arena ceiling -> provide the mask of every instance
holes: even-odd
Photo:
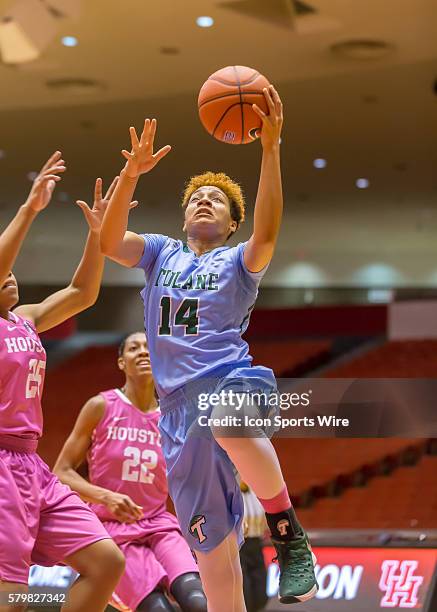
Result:
[[[37,60],[14,68],[2,66],[0,74],[2,86],[1,109],[64,106],[153,98],[196,93],[205,77],[219,67],[238,63],[255,66],[277,84],[304,80],[323,79],[349,74],[365,74],[376,69],[391,72],[396,66],[437,59],[437,18],[435,0],[304,0],[229,0],[225,1],[203,0],[149,2],[141,0],[110,1],[106,0],[82,0],[80,19],[57,19],[56,34]],[[380,59],[372,59],[372,48],[368,52],[370,59],[365,60],[365,50],[361,52],[362,59],[352,60],[329,51],[332,45],[349,40],[381,41],[395,47]],[[214,27],[201,29],[195,24],[198,15],[211,15],[215,20]],[[75,35],[80,43],[74,48],[63,47],[59,42],[63,35]],[[16,0],[2,0],[0,10],[3,15]]]
[[[61,148],[70,167],[57,196],[61,207],[86,194],[98,174],[108,179],[120,168],[120,149],[126,146],[128,125],[140,126],[145,115],[158,117],[158,144],[173,144],[172,154],[140,185],[139,196],[145,206],[135,214],[141,219],[173,210],[185,178],[206,168],[223,169],[243,182],[251,202],[255,193],[260,154],[258,143],[238,148],[215,142],[202,128],[197,117],[196,100],[201,83],[216,69],[233,63],[254,66],[276,85],[284,100],[283,166],[287,211],[300,227],[313,221],[309,242],[315,240],[320,249],[337,250],[349,220],[361,226],[346,237],[351,249],[368,247],[369,231],[362,233],[362,210],[387,212],[381,219],[374,219],[372,249],[387,244],[387,230],[403,224],[408,245],[426,242],[437,244],[437,96],[433,86],[437,78],[437,14],[435,0],[282,0],[162,0],[158,2],[83,0],[80,19],[58,19],[56,34],[35,61],[17,66],[0,64],[0,223],[9,218],[7,210],[19,204],[29,185],[26,175],[54,148]],[[212,28],[198,28],[196,17],[208,14],[216,20]],[[70,49],[59,42],[66,35],[78,37],[78,45]],[[360,176],[370,179],[369,190],[357,190],[355,182]],[[329,162],[324,170],[315,170],[312,161],[320,156]],[[0,15],[5,15],[12,1],[0,0]]]

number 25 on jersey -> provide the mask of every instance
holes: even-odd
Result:
[[[29,360],[29,372],[26,383],[26,399],[32,399],[36,397],[36,396],[41,397],[42,377],[42,372],[45,368],[45,361],[33,358]]]

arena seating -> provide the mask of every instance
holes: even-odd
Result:
[[[425,451],[426,441],[415,439],[326,439],[306,439],[274,438],[273,442],[278,453],[285,479],[296,506],[306,506],[318,498],[335,494],[346,488],[367,482],[371,477],[388,472],[400,465],[413,462]]]
[[[416,466],[402,467],[387,476],[380,476],[373,479],[366,486],[350,488],[338,497],[321,499],[308,509],[301,509],[299,513],[300,519],[307,529],[321,529],[338,528],[341,522],[341,529],[356,528],[394,529],[423,528],[435,528],[437,524],[437,490],[435,486],[437,470],[437,456],[424,455]]]
[[[289,340],[285,341],[250,341],[250,352],[253,357],[253,361],[254,365],[267,365],[274,370],[276,377],[296,377],[327,362],[330,356],[331,341],[327,340],[298,340],[292,341]]]
[[[375,477],[381,479],[381,474],[389,473],[394,469],[406,463],[413,463],[424,451],[427,441],[416,439],[294,439],[276,438],[274,441],[289,489],[297,506],[305,506],[310,505],[319,498],[335,495],[351,487],[368,482]],[[387,342],[355,358],[325,372],[323,376],[333,378],[437,378],[437,340],[415,340]],[[348,499],[348,495],[358,495],[354,488],[339,498],[330,498],[323,502],[334,518],[342,499]],[[321,501],[315,505],[320,507]],[[382,478],[383,484],[387,480]]]
[[[437,340],[409,340],[407,341],[389,341],[375,348],[356,358],[328,371],[325,376],[332,378],[437,378]]]

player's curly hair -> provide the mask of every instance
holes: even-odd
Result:
[[[191,196],[195,191],[204,186],[213,186],[218,188],[224,192],[228,198],[230,203],[230,208],[231,218],[237,222],[237,230],[245,218],[245,201],[241,186],[224,173],[216,173],[209,171],[202,174],[194,176],[187,182],[183,196],[182,203],[182,208],[185,210]]]

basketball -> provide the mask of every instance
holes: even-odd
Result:
[[[268,115],[268,108],[263,92],[263,88],[268,87],[270,83],[264,76],[254,69],[243,66],[228,66],[217,71],[211,75],[203,85],[199,93],[198,100],[199,115],[201,122],[207,131],[219,141],[231,144],[246,144],[256,140],[256,131],[261,128],[261,120],[251,107],[255,103]]]

